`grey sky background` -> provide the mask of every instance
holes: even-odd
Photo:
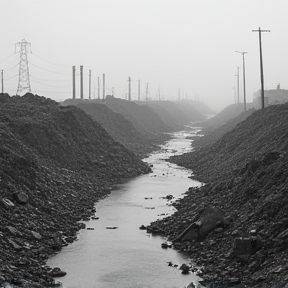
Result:
[[[63,100],[72,97],[72,66],[76,65],[76,73],[79,74],[79,66],[84,65],[84,98],[88,99],[89,81],[89,70],[92,70],[92,98],[98,97],[97,84],[98,76],[101,81],[101,98],[102,96],[102,74],[106,76],[106,94],[111,94],[114,86],[114,96],[123,99],[128,92],[128,76],[132,79],[132,99],[137,99],[139,79],[141,84],[141,99],[145,98],[145,83],[149,83],[149,96],[154,99],[159,98],[159,88],[161,99],[177,99],[180,88],[182,97],[203,100],[213,109],[219,110],[234,102],[234,92],[233,87],[237,87],[237,65],[240,69],[240,102],[243,102],[242,73],[242,55],[234,51],[248,51],[245,57],[246,71],[246,87],[247,101],[252,101],[252,96],[260,87],[259,34],[251,31],[258,28],[272,30],[262,34],[262,40],[265,88],[274,90],[279,82],[282,89],[288,89],[288,20],[288,0],[282,0],[59,0],[1,0],[1,11],[0,24],[1,34],[0,69],[4,71],[4,91],[13,96],[17,93],[19,53],[14,54],[15,44],[23,39],[31,43],[32,53],[28,54],[30,74],[31,92],[57,100]],[[80,98],[79,75],[77,75],[76,82],[77,97]]]

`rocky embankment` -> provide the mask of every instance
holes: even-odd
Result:
[[[79,221],[95,217],[94,203],[109,193],[114,185],[126,179],[149,172],[150,168],[131,152],[111,138],[104,129],[82,110],[73,106],[61,107],[52,100],[30,94],[21,97],[17,96],[11,97],[1,94],[0,99],[0,227],[0,286],[6,282],[11,283],[18,287],[42,287],[54,281],[53,276],[63,273],[44,265],[48,257],[57,252],[77,238],[77,231],[85,227]]]
[[[282,288],[287,287],[288,279],[288,173],[287,165],[288,157],[288,104],[272,106],[256,111],[224,135],[219,140],[211,141],[211,145],[207,145],[203,148],[198,147],[194,152],[171,158],[173,162],[193,170],[195,178],[199,179],[207,184],[197,188],[190,188],[183,199],[176,202],[177,213],[163,220],[152,223],[148,230],[152,232],[165,234],[173,243],[174,247],[189,254],[194,264],[202,267],[200,273],[211,287],[232,287],[225,283],[235,283],[235,287]]]
[[[158,147],[149,141],[140,133],[136,129],[131,122],[122,115],[111,110],[105,105],[93,102],[94,101],[79,101],[72,104],[80,108],[93,117],[93,119],[102,125],[102,126],[115,141],[120,143],[128,149],[137,155],[142,156],[146,155],[157,149]]]

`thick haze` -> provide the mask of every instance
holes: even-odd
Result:
[[[31,92],[57,100],[72,98],[72,66],[76,65],[76,73],[79,74],[79,66],[84,65],[84,99],[89,97],[89,70],[92,71],[91,98],[98,97],[97,80],[100,76],[102,97],[102,74],[106,75],[106,94],[111,94],[114,86],[114,96],[123,99],[128,92],[128,77],[131,77],[132,99],[137,99],[139,79],[141,84],[141,98],[145,99],[145,83],[149,83],[149,96],[153,99],[159,98],[159,87],[161,99],[177,99],[180,88],[182,98],[201,99],[213,109],[218,110],[234,102],[234,92],[233,87],[237,87],[237,65],[240,69],[240,102],[243,102],[242,75],[242,55],[234,51],[248,51],[245,56],[246,72],[246,93],[248,102],[252,101],[252,96],[260,87],[259,41],[258,33],[251,31],[258,28],[271,30],[271,33],[262,33],[262,41],[265,88],[274,90],[279,82],[282,89],[288,89],[288,23],[287,18],[288,0],[98,0],[1,0],[1,14],[0,21],[1,33],[0,70],[4,70],[4,91],[12,95],[16,94],[18,85],[19,53],[14,54],[15,44],[23,39],[30,43],[32,52],[28,56],[30,74]],[[80,98],[79,75],[76,80],[76,97]]]

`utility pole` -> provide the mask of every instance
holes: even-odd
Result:
[[[243,62],[243,82],[244,98],[244,111],[246,111],[246,92],[245,77],[245,54],[249,53],[247,52],[242,51],[244,52],[242,52],[236,51],[234,52],[240,53],[242,54]]]
[[[236,73],[237,79],[237,105],[239,105],[239,68],[237,65],[237,75]]]
[[[158,96],[160,102],[161,99],[160,90],[160,86],[159,84],[158,91]]]
[[[138,80],[138,101],[140,101],[140,80]]]
[[[22,94],[22,92],[26,90],[26,91],[31,92],[31,89],[29,75],[29,70],[27,54],[27,47],[29,47],[31,53],[31,43],[29,43],[24,39],[22,39],[22,41],[15,44],[15,51],[17,47],[21,48],[19,50],[20,55],[19,72],[19,76],[18,87],[16,95],[18,95]]]
[[[105,98],[105,74],[103,74],[103,99],[102,99],[104,102]]]
[[[112,95],[114,98],[114,87],[112,87]]]
[[[91,100],[91,70],[89,70],[89,100]]]
[[[80,69],[80,97],[82,101],[84,97],[83,96],[83,67],[81,64]]]
[[[128,100],[131,101],[131,79],[129,76],[128,81]]]
[[[4,70],[1,70],[1,74],[2,84],[2,95],[4,92],[4,86],[3,73]]]
[[[100,77],[98,77],[98,100],[100,100]]]
[[[73,77],[72,82],[72,86],[73,96],[73,100],[77,99],[76,98],[76,91],[75,86],[76,88],[75,83],[75,71],[76,67],[74,66],[72,66],[72,76],[73,74],[72,79]]]
[[[148,91],[149,83],[146,83],[146,101],[148,101]]]
[[[261,84],[261,107],[263,110],[265,105],[264,102],[264,80],[263,67],[262,52],[261,35],[262,32],[270,32],[270,30],[261,30],[260,26],[258,30],[252,30],[252,32],[258,32],[259,34],[259,39],[260,57],[260,66]]]
[[[233,97],[234,95],[234,105],[236,105],[236,90],[234,85],[232,88],[234,92],[233,95],[234,93]]]

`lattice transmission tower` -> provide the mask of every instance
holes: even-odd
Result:
[[[29,75],[29,70],[27,54],[29,47],[29,52],[31,52],[31,43],[29,43],[24,39],[22,39],[22,41],[15,44],[15,52],[18,48],[18,50],[20,54],[19,73],[18,87],[16,95],[20,95],[20,96],[26,93],[27,92],[31,92],[31,89]]]

